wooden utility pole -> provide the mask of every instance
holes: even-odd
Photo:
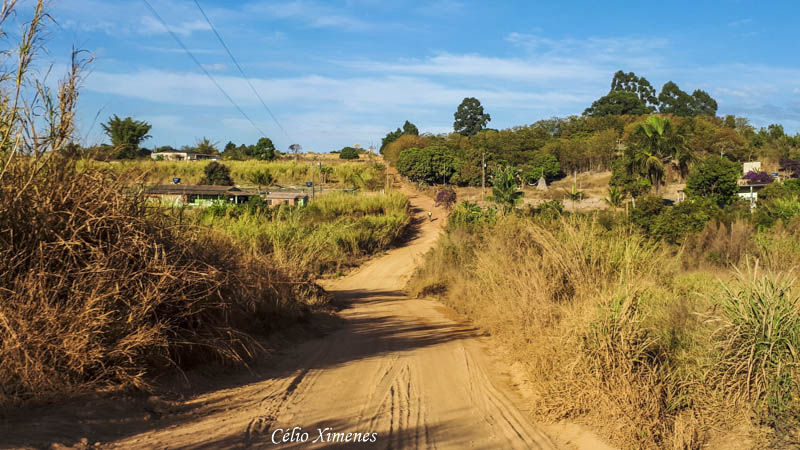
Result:
[[[485,160],[485,150],[483,150],[482,153],[482,164],[481,162],[482,170],[482,196],[485,201],[485,184],[486,176],[485,171],[486,167]]]

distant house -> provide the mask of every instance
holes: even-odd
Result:
[[[276,192],[268,192],[264,197],[270,206],[282,205],[290,205],[305,206],[308,202],[308,194],[301,192],[274,191]]]
[[[157,199],[163,204],[169,205],[208,206],[216,202],[226,202],[238,204],[246,202],[251,197],[258,194],[243,191],[238,188],[230,186],[204,185],[190,185],[172,184],[170,185],[158,185],[150,187],[145,190],[145,195],[153,199]]]
[[[156,160],[180,161],[184,160],[188,161],[205,160],[219,161],[220,157],[215,155],[211,155],[192,152],[151,152],[151,158]]]

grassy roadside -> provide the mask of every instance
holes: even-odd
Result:
[[[236,241],[258,253],[267,255],[294,276],[308,278],[337,273],[362,261],[365,257],[384,250],[405,236],[410,222],[408,198],[401,193],[393,191],[385,194],[360,194],[336,193],[327,195],[312,202],[305,208],[271,208],[259,202],[252,202],[246,205],[230,205],[208,208],[194,216],[197,224],[219,230],[233,237]]]
[[[748,429],[754,444],[789,442],[797,438],[800,320],[797,283],[785,270],[800,262],[800,252],[787,251],[786,241],[798,238],[778,231],[754,236],[751,256],[760,257],[760,267],[744,256],[738,268],[696,267],[688,270],[684,252],[650,240],[628,226],[602,226],[594,215],[539,214],[529,217],[486,217],[479,221],[473,216],[463,214],[451,216],[449,229],[410,281],[409,288],[415,295],[434,295],[503,341],[526,369],[534,386],[538,419],[549,421],[568,419],[588,424],[621,448],[698,448],[733,430]],[[774,258],[775,242],[782,242],[781,258]]]

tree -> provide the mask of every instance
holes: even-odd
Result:
[[[224,146],[223,153],[223,154],[227,155],[231,155],[236,149],[236,145],[231,141],[230,141]]]
[[[407,120],[406,120],[403,126],[403,134],[408,135],[419,135],[419,131],[417,127],[412,123],[411,123]]]
[[[625,73],[620,69],[613,77],[611,85],[611,92],[628,92],[635,93],[643,104],[645,104],[648,113],[654,112],[658,103],[655,90],[646,78],[642,77],[637,77],[634,72]]]
[[[234,183],[230,176],[230,169],[226,166],[215,161],[211,161],[204,169],[204,177],[200,180],[199,184],[204,185],[215,185],[232,186]]]
[[[642,115],[651,112],[645,103],[633,92],[619,91],[613,91],[608,94],[593,102],[591,106],[584,111],[584,115],[597,117],[611,115]]]
[[[407,177],[413,181],[421,181],[430,184],[441,183],[445,183],[457,172],[457,160],[453,151],[447,147],[443,146],[431,146],[423,148],[410,148],[400,153],[397,164],[398,172],[402,175]]]
[[[539,180],[539,178],[544,177],[548,180],[552,180],[561,174],[561,169],[559,161],[554,155],[547,153],[537,153],[532,159],[529,165],[523,166],[524,176],[527,183],[534,183]]]
[[[211,141],[205,137],[198,140],[194,149],[197,153],[209,155],[215,155],[219,153],[217,147],[218,144]]]
[[[692,93],[692,97],[693,115],[704,115],[715,116],[718,108],[717,102],[706,92],[698,89]]]
[[[407,135],[411,135],[418,136],[419,132],[418,128],[412,123],[406,120],[402,128],[398,128],[394,131],[388,133],[382,140],[381,146],[379,150],[380,153],[383,154],[386,147],[396,140],[402,136]]]
[[[486,125],[491,119],[489,114],[485,113],[480,101],[473,97],[468,97],[463,100],[454,114],[454,131],[464,136],[472,136],[484,129]]]
[[[133,159],[140,155],[140,144],[145,140],[152,137],[148,134],[152,127],[149,123],[142,121],[137,121],[129,117],[122,119],[115,115],[110,117],[107,124],[102,124],[103,129],[110,139],[118,159]]]
[[[524,193],[518,190],[519,186],[517,171],[511,167],[499,168],[495,173],[492,179],[492,194],[489,198],[489,200],[499,204],[505,214],[511,209],[521,202]]]
[[[693,99],[690,95],[683,91],[674,82],[670,81],[665,83],[658,97],[660,105],[659,112],[666,114],[670,114],[687,117],[694,115]]]
[[[260,160],[273,160],[277,157],[277,153],[275,147],[273,143],[270,138],[265,137],[261,137],[257,142],[250,153],[253,158]]]
[[[351,147],[344,147],[339,153],[339,158],[342,159],[349,160],[358,159],[359,157],[358,151],[355,148]]]
[[[260,192],[261,186],[267,186],[271,185],[273,181],[273,177],[270,171],[265,169],[266,170],[257,170],[247,173],[247,177],[248,181],[258,186]]]
[[[632,138],[632,147],[635,152],[633,159],[642,174],[648,178],[657,191],[663,179],[665,172],[665,165],[674,159],[677,163],[682,174],[688,172],[688,168],[694,159],[694,155],[685,143],[685,139],[674,130],[670,120],[660,116],[652,115],[637,127]]]
[[[726,158],[715,155],[712,155],[693,167],[686,186],[686,193],[689,198],[708,198],[721,207],[731,204],[734,200],[739,189],[737,181],[741,170],[739,165]]]

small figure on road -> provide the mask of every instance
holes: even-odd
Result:
[[[430,221],[432,222],[432,213],[433,212],[429,211],[427,213],[429,220]]]

